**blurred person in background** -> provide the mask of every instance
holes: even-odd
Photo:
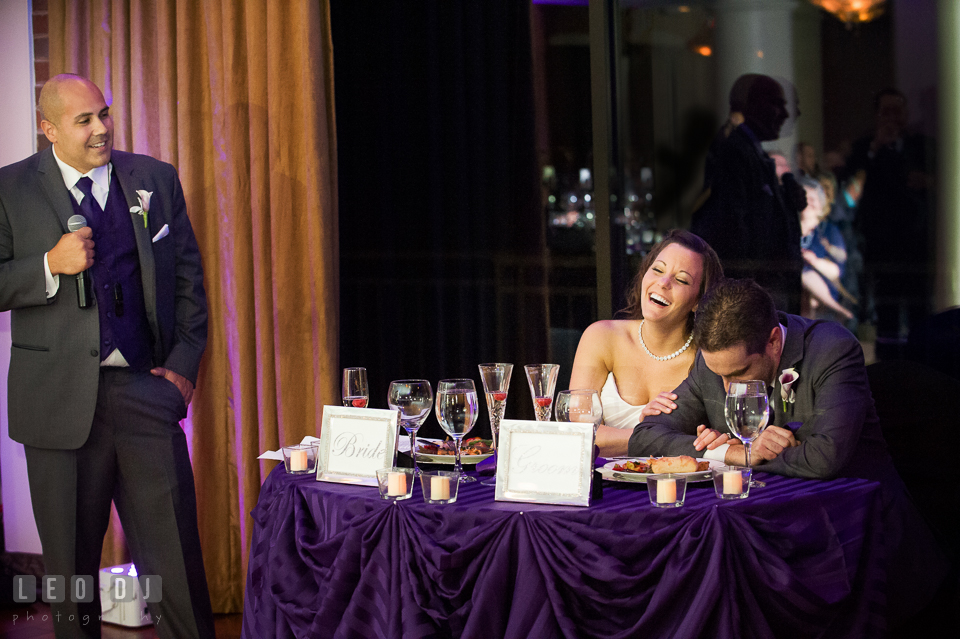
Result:
[[[802,274],[802,282],[804,290],[803,303],[803,316],[813,319],[834,319],[838,316],[851,320],[854,315],[840,304],[841,291],[845,292],[840,281],[847,258],[845,243],[839,229],[826,218],[829,210],[826,194],[818,182],[808,177],[804,177],[799,181],[806,191],[808,205],[800,215],[802,255],[805,263]]]
[[[802,266],[798,213],[806,207],[804,191],[785,175],[781,184],[774,162],[761,146],[763,142],[776,140],[789,116],[785,92],[780,83],[766,75],[746,74],[736,80],[730,94],[730,112],[742,114],[743,122],[732,128],[733,118],[717,135],[707,155],[703,192],[693,215],[691,230],[709,243],[716,251],[729,277],[751,277],[771,293],[779,309],[799,313],[801,291],[800,277]]]
[[[862,197],[857,211],[856,226],[863,238],[865,314],[864,319],[876,325],[878,357],[896,357],[911,328],[924,320],[929,311],[933,277],[932,218],[931,194],[933,185],[931,146],[925,136],[908,130],[909,114],[907,99],[898,89],[888,88],[878,92],[874,103],[875,113],[874,131],[855,143],[842,177],[849,179],[862,171],[864,175]]]
[[[782,185],[782,179],[785,174],[793,172],[787,157],[778,151],[771,151],[769,154],[770,158],[774,160],[775,166],[775,172]]]

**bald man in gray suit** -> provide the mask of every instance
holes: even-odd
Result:
[[[86,78],[65,73],[48,81],[41,92],[42,128],[53,147],[0,170],[0,310],[12,310],[12,348],[8,384],[10,436],[25,446],[32,499],[43,549],[46,575],[97,577],[111,500],[115,501],[138,573],[162,577],[161,601],[148,604],[160,638],[214,637],[213,621],[199,541],[194,483],[185,436],[178,423],[186,416],[206,342],[207,311],[200,257],[175,168],[152,158],[113,150],[113,122],[101,91]],[[94,587],[94,601],[53,603],[52,614],[57,637],[100,637],[100,595]],[[79,278],[89,290],[82,296]]]

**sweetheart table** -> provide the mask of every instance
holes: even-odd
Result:
[[[587,508],[495,502],[493,488],[473,483],[462,485],[457,503],[446,505],[424,504],[418,482],[411,499],[399,502],[381,500],[376,488],[317,482],[314,477],[287,475],[280,464],[267,478],[252,516],[254,524],[245,595],[242,636],[250,639],[340,637],[595,637],[606,639],[633,637],[870,637],[884,634],[885,553],[880,523],[880,484],[861,479],[807,480],[756,473],[768,485],[741,501],[717,500],[711,482],[689,485],[683,508],[654,509],[643,484],[603,482],[603,497]]]

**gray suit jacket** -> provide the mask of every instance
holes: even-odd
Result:
[[[762,465],[762,471],[789,476],[823,479],[844,476],[883,480],[891,471],[892,465],[881,431],[867,377],[862,350],[855,337],[840,325],[779,313],[780,321],[787,327],[785,344],[778,370],[794,367],[800,375],[793,388],[796,392],[796,402],[784,405],[778,381],[770,398],[774,413],[773,424],[779,426],[790,424],[800,445],[786,450],[777,458]],[[692,372],[676,391],[678,408],[671,413],[652,416],[636,426],[628,446],[630,455],[681,455],[702,456],[693,447],[697,426],[703,423],[722,432],[730,432],[724,418],[725,392],[721,378],[708,369],[699,353]]]
[[[100,335],[98,314],[95,309],[79,309],[74,277],[61,275],[58,293],[51,299],[46,298],[43,257],[67,231],[67,220],[74,212],[71,198],[50,148],[24,160],[0,169],[0,311],[12,309],[12,346],[8,385],[10,435],[16,441],[40,448],[77,449],[86,441],[92,423],[98,389]],[[112,164],[129,208],[138,205],[137,190],[152,191],[147,229],[141,216],[131,213],[139,254],[147,317],[154,337],[153,364],[173,370],[195,383],[206,340],[207,310],[200,254],[187,213],[181,186],[175,168],[153,158],[113,150]],[[152,239],[167,223],[170,235],[153,243]]]

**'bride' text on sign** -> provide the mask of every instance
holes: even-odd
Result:
[[[376,470],[394,465],[398,427],[397,411],[347,407],[325,406],[320,440],[320,460],[317,479],[323,481],[354,483],[376,486]]]
[[[382,441],[377,441],[370,443],[364,441],[364,436],[356,432],[344,432],[339,434],[333,443],[331,454],[334,458],[348,458],[353,457],[369,459],[380,459],[384,455],[385,449]]]

